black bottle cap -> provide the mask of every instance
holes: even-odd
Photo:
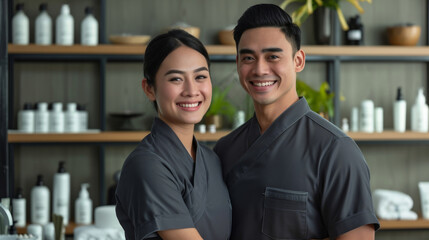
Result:
[[[24,4],[22,3],[18,3],[16,6],[16,11],[19,11],[24,9]]]
[[[92,14],[93,11],[91,7],[86,7],[85,10],[85,14],[88,15],[88,14]]]
[[[47,9],[47,4],[45,3],[41,3],[39,6],[39,10],[42,11],[48,10]]]
[[[397,95],[396,100],[398,101],[399,100],[403,100],[403,97],[401,87],[398,87],[397,91]]]
[[[23,109],[26,110],[33,110],[34,109],[32,104],[30,103],[24,103]]]
[[[9,231],[9,234],[13,235],[17,234],[17,230],[15,225],[17,222],[15,219],[12,224],[9,228],[8,233]]]
[[[36,187],[37,186],[43,186],[44,184],[43,179],[43,175],[39,174],[37,177]]]
[[[62,173],[66,172],[65,167],[64,168],[65,162],[64,161],[60,161],[59,164],[58,173]]]
[[[19,187],[16,192],[15,197],[17,199],[23,198],[23,194],[22,193],[23,189],[20,187]]]

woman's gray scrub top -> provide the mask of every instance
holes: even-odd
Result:
[[[229,239],[232,219],[231,206],[227,188],[222,178],[220,161],[215,153],[207,147],[199,144],[194,137],[194,144],[196,144],[196,160],[194,161],[176,135],[168,125],[158,118],[155,118],[150,134],[144,138],[126,160],[123,166],[116,192],[117,205],[116,212],[118,219],[125,231],[126,239],[135,239],[158,238],[157,231],[170,229],[195,228],[205,240]]]

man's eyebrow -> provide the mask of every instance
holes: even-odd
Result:
[[[245,49],[240,49],[239,53],[242,54],[252,54],[256,52],[254,51],[252,51],[254,50],[243,48]]]
[[[267,48],[262,50],[263,53],[268,52],[283,52],[283,49],[279,48]]]
[[[283,49],[274,47],[270,48],[268,48],[262,49],[262,53],[271,52],[283,52]],[[240,49],[239,53],[242,54],[252,54],[256,52],[254,50],[243,48],[245,49]]]

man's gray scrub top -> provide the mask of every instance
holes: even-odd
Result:
[[[306,239],[334,237],[363,225],[372,224],[378,229],[379,223],[374,213],[370,189],[370,173],[364,158],[357,145],[337,127],[310,110],[305,98],[301,98],[279,116],[271,126],[261,135],[258,120],[254,117],[227,136],[218,141],[215,150],[221,160],[224,177],[229,190],[233,209],[233,222],[231,240],[246,239]]]
[[[128,157],[123,166],[116,192],[117,203],[116,208],[117,217],[125,232],[127,239],[143,239],[155,237],[160,239],[156,232],[161,230],[187,228],[196,228],[202,237],[207,240],[229,239],[231,227],[231,205],[227,189],[222,177],[220,161],[214,152],[205,146],[201,145],[194,139],[196,146],[196,162],[192,159],[183,145],[170,127],[157,117],[152,127],[151,133],[142,140],[137,147]]]

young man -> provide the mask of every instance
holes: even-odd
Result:
[[[335,126],[310,110],[305,98],[298,96],[296,90],[296,73],[302,71],[305,65],[305,54],[300,48],[300,30],[292,21],[289,15],[276,5],[260,4],[249,8],[239,20],[234,32],[237,49],[237,68],[242,86],[253,99],[255,111],[255,116],[236,130],[218,142],[215,149],[222,162],[223,174],[229,190],[233,209],[233,223],[231,239],[321,239],[325,238],[338,239],[374,239],[374,231],[380,227],[373,210],[369,181],[370,175],[364,158],[356,143]]]

